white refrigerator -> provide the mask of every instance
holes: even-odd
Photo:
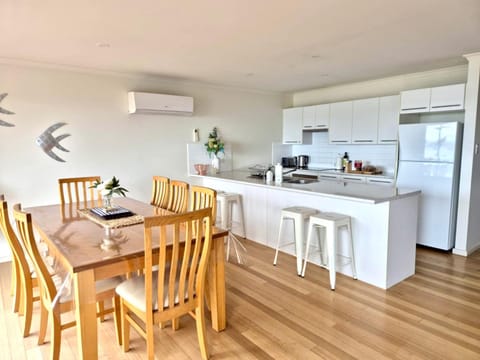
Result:
[[[397,177],[397,186],[401,187],[416,188],[421,190],[419,205],[417,244],[423,245],[444,250],[449,250],[454,247],[457,211],[461,148],[463,129],[462,123],[457,122],[444,122],[438,123],[402,124],[399,127],[399,157]]]

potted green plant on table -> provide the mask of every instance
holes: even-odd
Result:
[[[94,188],[100,191],[103,199],[103,207],[108,210],[114,207],[112,203],[112,198],[114,194],[125,197],[128,190],[120,185],[120,180],[113,176],[113,178],[107,182],[100,181],[96,181],[90,188]]]

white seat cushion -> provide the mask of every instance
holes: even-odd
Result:
[[[142,311],[146,311],[145,282],[144,274],[139,276],[134,277],[124,281],[116,287],[117,294],[126,300],[126,301]],[[158,282],[158,272],[153,272],[152,299],[153,309],[158,310],[157,288]],[[163,304],[164,308],[169,307],[168,294],[168,282],[165,284]],[[177,304],[179,299],[178,296],[178,290],[176,290],[175,299],[175,304]],[[185,299],[189,298],[187,292],[185,295]],[[178,284],[175,285],[176,289],[178,288]]]
[[[71,277],[69,276],[63,278],[59,275],[53,275],[51,280],[53,280],[57,290],[60,294],[59,303],[63,303],[74,300],[74,292],[71,286]],[[95,282],[95,287],[96,293],[101,293],[106,291],[115,289],[125,279],[121,276],[116,276],[116,277],[99,280]]]

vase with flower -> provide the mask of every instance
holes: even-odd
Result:
[[[218,135],[218,130],[215,126],[209,134],[208,140],[205,144],[206,150],[212,160],[211,164],[212,168],[212,172],[215,174],[219,172],[220,166],[220,158],[224,156],[224,144]]]
[[[90,188],[94,188],[100,191],[102,198],[103,202],[103,206],[107,211],[115,208],[112,201],[112,198],[114,194],[120,195],[125,197],[128,190],[120,185],[120,181],[115,176],[107,182],[100,181],[96,181]]]

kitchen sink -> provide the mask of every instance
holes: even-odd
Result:
[[[318,182],[318,179],[314,179],[296,178],[285,178],[284,177],[283,182],[293,184],[308,184]]]

